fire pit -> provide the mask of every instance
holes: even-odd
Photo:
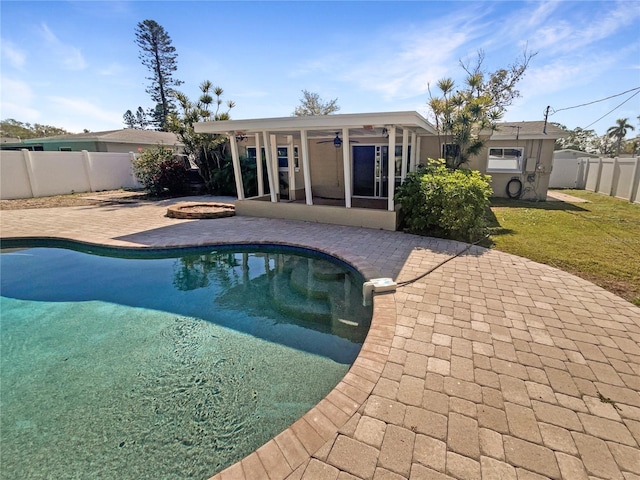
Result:
[[[172,218],[185,219],[211,219],[235,216],[235,206],[231,204],[217,203],[181,203],[169,207],[167,211],[167,216]]]

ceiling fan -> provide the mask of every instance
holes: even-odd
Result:
[[[338,148],[342,145],[343,141],[340,137],[340,132],[335,132],[335,136],[336,137],[331,140],[325,140],[317,142],[318,144],[323,143],[333,143],[333,145],[337,148]],[[351,143],[359,143],[358,141],[354,140],[350,140]]]

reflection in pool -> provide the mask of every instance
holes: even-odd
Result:
[[[361,306],[361,278],[344,264],[305,251],[263,247],[205,248],[128,254],[129,259],[114,256],[124,254],[100,248],[100,256],[63,248],[29,248],[2,251],[0,369],[2,379],[0,434],[2,438],[2,478],[112,478],[116,471],[118,478],[206,478],[237,461],[285,429],[318,402],[340,381],[357,355],[368,329],[372,311]]]

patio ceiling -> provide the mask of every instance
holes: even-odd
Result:
[[[290,117],[238,120],[200,122],[194,125],[196,133],[210,133],[230,135],[251,134],[267,131],[274,134],[289,135],[299,138],[302,130],[306,131],[308,138],[331,138],[344,128],[348,128],[350,137],[378,137],[383,136],[384,130],[392,126],[415,133],[419,136],[432,135],[436,134],[435,128],[423,117],[416,112],[410,111],[403,112],[387,112],[352,114],[340,114],[298,117],[294,116]]]

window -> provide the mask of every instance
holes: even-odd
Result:
[[[524,156],[524,149],[520,147],[489,148],[489,149],[488,157],[487,172],[521,172]]]
[[[72,150],[72,148],[70,147],[59,147],[59,151],[64,152],[71,152]]]
[[[446,159],[451,158],[455,158],[459,155],[460,151],[460,146],[456,144],[449,143],[447,144],[443,144],[442,147],[442,158]]]
[[[288,147],[277,147],[277,151],[278,169],[281,172],[288,172]],[[256,147],[247,147],[246,150],[248,158],[252,159],[256,158]],[[299,158],[298,147],[294,145],[294,164],[295,168],[299,168]],[[264,147],[261,147],[263,161],[266,157]]]

